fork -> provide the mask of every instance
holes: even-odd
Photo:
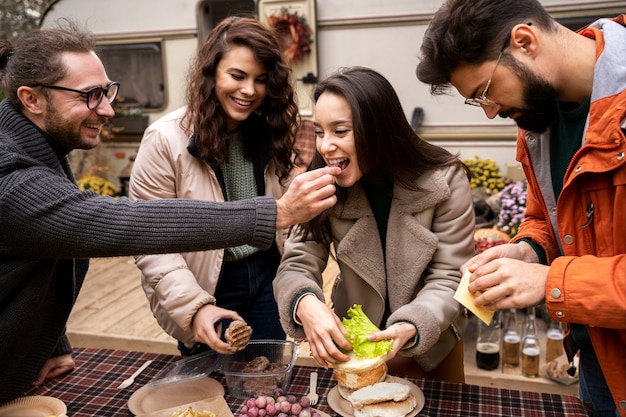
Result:
[[[153,362],[152,360],[148,360],[128,378],[121,383],[118,387],[117,389],[124,389],[128,387],[134,383],[135,378]]]
[[[315,405],[317,404],[319,400],[319,396],[316,391],[317,387],[317,384],[318,376],[317,372],[311,372],[310,375],[310,388],[309,393],[306,395],[308,399],[309,397],[310,403],[311,405]]]

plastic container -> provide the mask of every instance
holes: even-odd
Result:
[[[243,350],[227,356],[222,356],[221,371],[225,376],[230,395],[241,399],[245,399],[262,395],[272,395],[275,388],[282,388],[286,393],[291,381],[291,377],[297,356],[298,345],[292,341],[274,340],[256,340],[249,342],[248,346]],[[261,370],[262,366],[254,371],[249,369],[252,361],[269,363],[269,366]],[[264,356],[268,361],[256,359]]]
[[[222,356],[212,350],[182,359],[167,367],[158,373],[150,382],[150,386],[161,386],[185,382],[201,378],[208,377],[212,372],[221,370]]]
[[[230,355],[221,355],[212,351],[206,352],[182,359],[164,369],[155,376],[149,384],[154,387],[175,384],[208,377],[211,373],[216,372],[224,375],[230,395],[243,399],[264,395],[271,395],[274,389],[279,387],[286,391],[291,381],[291,375],[297,358],[298,346],[294,341],[274,340],[255,340],[249,342],[248,346],[243,350]],[[263,370],[253,371],[249,369],[251,361],[259,361],[258,357],[265,357],[262,361],[269,365]]]

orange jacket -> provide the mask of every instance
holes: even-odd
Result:
[[[545,295],[547,307],[553,320],[586,325],[601,367],[621,416],[626,416],[626,134],[626,79],[623,74],[626,61],[623,46],[626,42],[626,14],[612,20],[601,20],[580,33],[596,40],[597,49],[594,81],[587,127],[583,145],[574,156],[567,169],[561,194],[555,204],[550,175],[548,146],[549,132],[539,134],[520,130],[517,141],[517,160],[522,163],[528,182],[526,217],[515,240],[529,238],[544,249],[550,266]]]

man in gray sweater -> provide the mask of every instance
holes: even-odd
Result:
[[[328,168],[303,174],[295,178],[282,198],[260,197],[248,200],[220,203],[179,199],[171,200],[132,201],[99,196],[91,191],[79,191],[66,156],[74,149],[91,149],[99,143],[102,125],[114,114],[111,104],[117,94],[118,84],[110,81],[100,60],[95,53],[92,37],[70,26],[66,29],[50,29],[31,32],[14,47],[7,42],[0,42],[0,76],[6,98],[0,106],[0,404],[22,395],[31,385],[74,369],[72,349],[65,335],[66,322],[88,269],[88,258],[206,250],[245,244],[267,249],[274,241],[276,229],[307,221],[322,211],[334,205],[334,177],[340,169]]]

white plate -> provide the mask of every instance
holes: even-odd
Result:
[[[154,386],[146,385],[138,390],[129,398],[128,405],[129,410],[135,415],[142,415],[169,408],[180,406],[213,397],[224,395],[225,389],[221,383],[211,378],[206,377],[185,382],[159,386]]]
[[[334,411],[344,417],[354,417],[354,413],[353,408],[349,401],[343,398],[339,393],[338,387],[336,386],[332,388],[327,397],[328,404]],[[425,404],[425,398],[423,393],[420,388],[411,382],[405,379],[393,376],[388,376],[384,381],[400,383],[408,386],[411,394],[415,397],[417,405],[413,410],[404,417],[412,417],[416,415],[421,411]]]
[[[29,396],[19,398],[1,407],[0,408],[0,417],[34,417],[57,416],[61,417],[66,415],[67,408],[64,402],[56,398],[44,396]]]
[[[192,407],[193,410],[199,412],[206,410],[215,413],[219,417],[233,417],[233,415],[223,396],[214,397],[186,404],[168,408],[144,414],[139,417],[171,417],[173,413],[177,412],[178,410],[185,411],[188,407]]]
[[[313,408],[312,409],[313,411],[318,413],[321,417],[331,417],[330,415],[320,410]]]

